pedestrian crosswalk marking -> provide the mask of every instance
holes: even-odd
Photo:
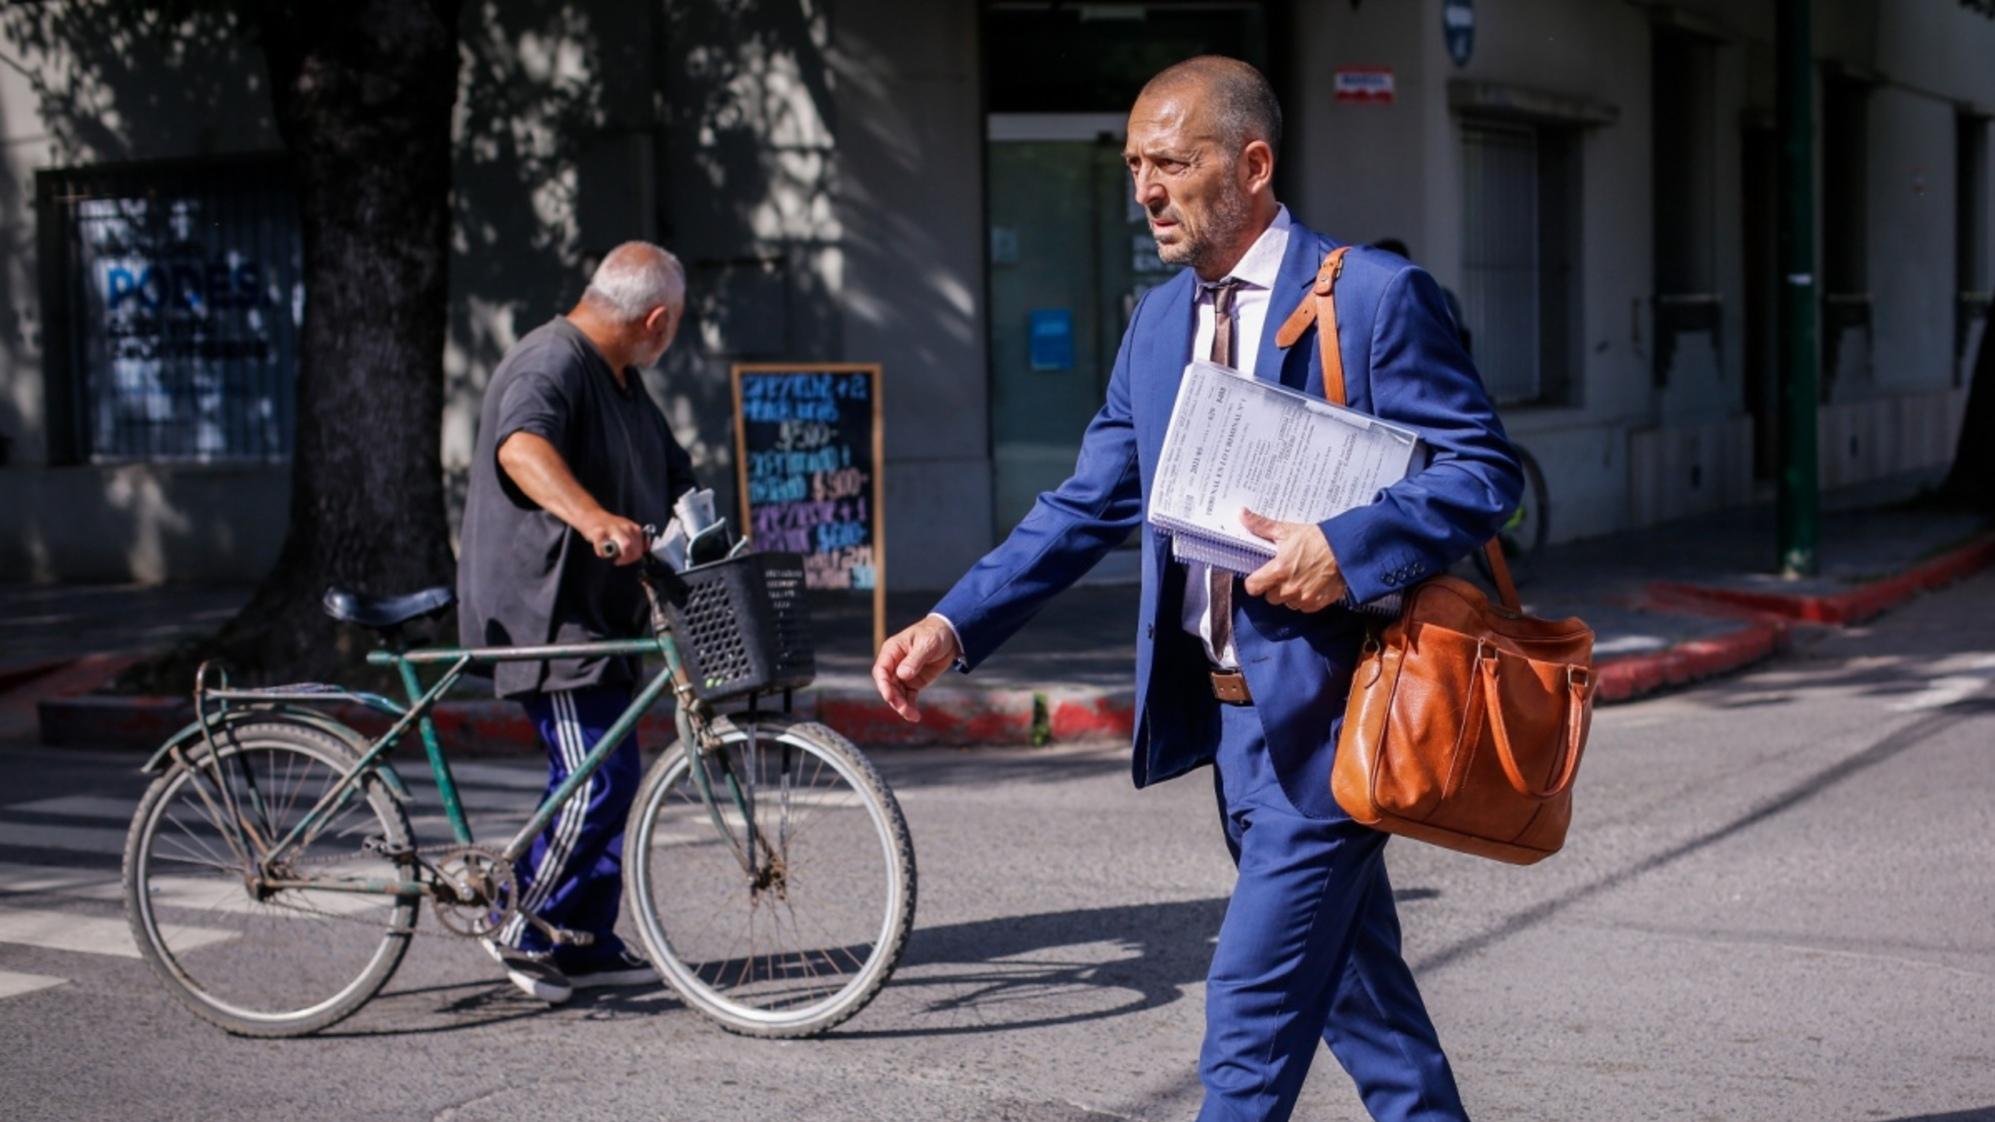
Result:
[[[294,900],[297,910],[260,904],[250,899],[239,881],[217,877],[154,876],[150,881],[151,897],[157,905],[236,914],[255,914],[281,918],[327,912],[343,915],[362,913],[388,908],[385,896],[325,891],[306,892]],[[114,871],[59,868],[0,862],[0,892],[121,903],[125,897],[121,874]],[[390,875],[386,866],[376,869],[354,870],[354,875]]]
[[[16,996],[64,984],[68,979],[25,973],[0,971],[0,999]]]
[[[39,909],[0,907],[0,942],[38,947],[53,950],[136,958],[140,953],[123,918],[92,917]],[[197,926],[162,924],[162,931],[176,951],[180,952],[232,938],[235,933]]]
[[[0,893],[43,893],[67,895],[92,895],[92,890],[106,885],[116,890],[120,879],[117,871],[9,863],[0,863]]]
[[[56,851],[100,857],[95,865],[71,866],[0,860],[0,953],[9,945],[127,960],[141,956],[122,910],[125,895],[121,870],[100,860],[122,855],[139,797],[85,792],[0,804],[0,813],[42,816],[40,823],[0,818],[0,848]],[[300,902],[301,912],[257,903],[228,878],[181,874],[184,870],[171,867],[149,881],[152,902],[169,910],[159,914],[176,953],[224,942],[241,934],[227,929],[246,913],[273,919],[314,919],[313,912],[384,914],[390,903],[383,896],[315,891]],[[504,764],[466,763],[453,767],[462,789],[474,801],[466,808],[481,836],[508,838],[545,788],[545,774],[538,769]],[[417,837],[434,842],[449,836],[435,789],[426,772],[405,770],[415,798]],[[0,1001],[68,984],[69,978],[0,969]],[[354,875],[392,875],[391,868],[361,862]]]
[[[127,830],[118,828],[11,822],[0,822],[0,846],[39,848],[114,854],[123,851]]]
[[[58,816],[121,820],[129,820],[137,806],[134,799],[92,795],[67,795],[9,804],[4,808],[9,811],[30,812]]]

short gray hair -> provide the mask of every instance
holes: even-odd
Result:
[[[654,308],[682,304],[686,293],[686,279],[683,267],[677,258],[662,247],[644,241],[630,241],[618,245],[607,254],[595,271],[584,293],[584,300],[624,322],[640,320]]]

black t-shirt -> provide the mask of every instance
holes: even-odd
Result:
[[[559,316],[518,341],[499,363],[484,394],[460,542],[458,581],[461,643],[466,647],[535,645],[636,637],[644,633],[647,612],[634,570],[596,557],[589,542],[523,494],[498,464],[497,449],[514,432],[535,433],[555,445],[580,485],[608,511],[644,525],[666,526],[676,497],[696,485],[690,460],[634,371],[627,371],[624,388],[584,333]],[[593,658],[549,662],[502,662],[493,665],[497,694],[504,697],[635,679],[638,660]]]

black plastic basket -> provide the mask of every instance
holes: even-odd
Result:
[[[815,663],[802,557],[792,552],[752,553],[688,569],[678,575],[681,586],[668,601],[672,626],[696,691],[703,700],[713,702],[755,693],[802,688],[815,678]]]

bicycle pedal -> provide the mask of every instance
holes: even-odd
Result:
[[[594,935],[589,932],[558,927],[528,913],[527,918],[554,946],[584,947],[592,945],[595,941]]]

